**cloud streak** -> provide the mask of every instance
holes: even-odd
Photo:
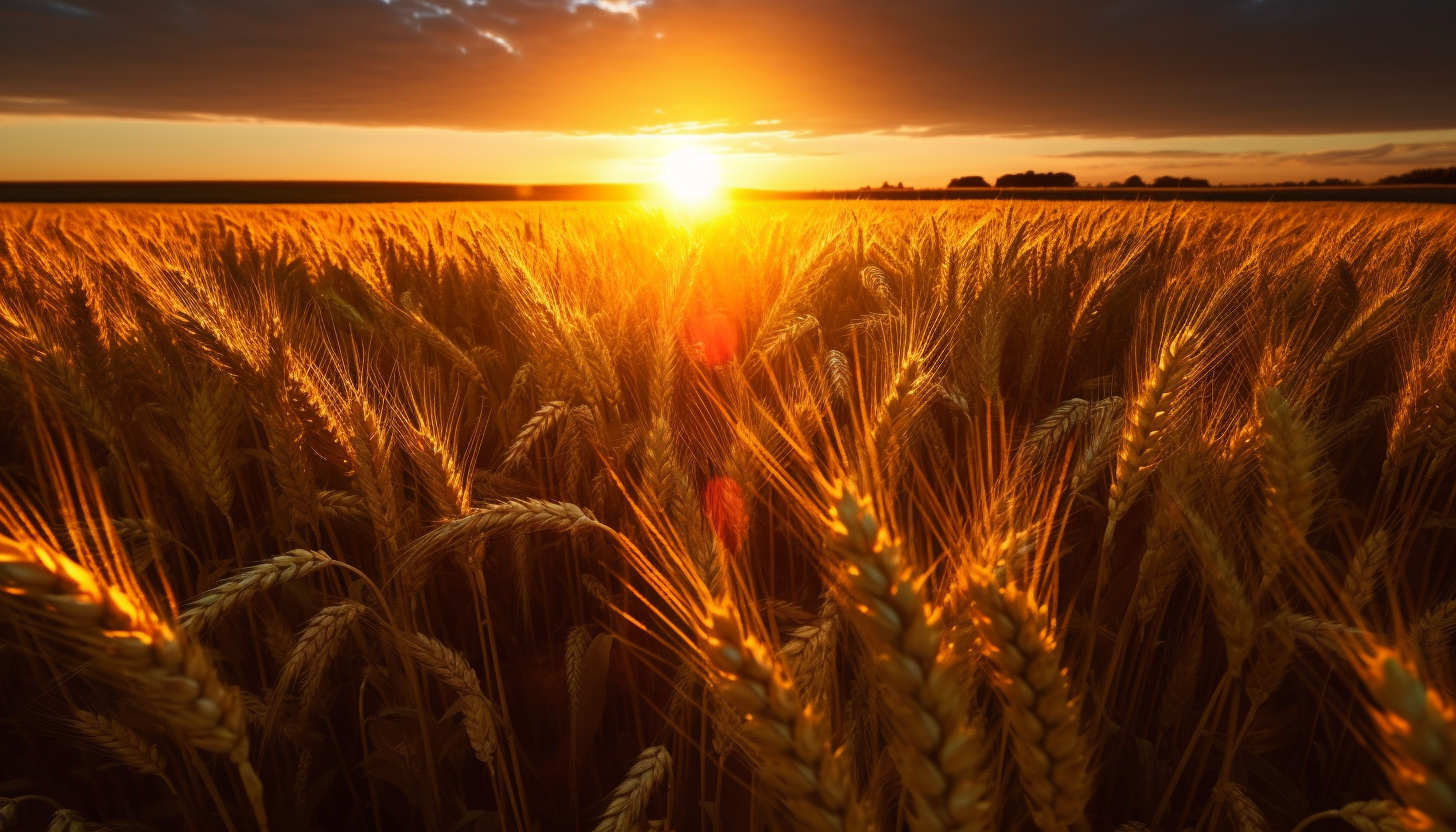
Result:
[[[1424,165],[1456,164],[1456,140],[1406,143],[1383,143],[1360,148],[1334,149],[1300,152],[1284,152],[1268,150],[1212,151],[1181,149],[1125,150],[1114,149],[1082,151],[1058,154],[1047,154],[1043,158],[1072,160],[1145,161],[1223,165],[1254,163],[1286,165],[1299,164],[1322,167],[1384,165],[1414,167]]]
[[[347,124],[628,133],[641,127],[694,122],[750,131],[764,120],[820,135],[913,129],[920,135],[977,134],[1133,137],[1403,131],[1456,128],[1456,75],[1449,68],[1449,32],[1456,29],[1456,5],[1438,0],[1097,0],[976,0],[655,0],[112,0],[103,6],[80,0],[0,0],[0,111],[155,117],[234,117]]]

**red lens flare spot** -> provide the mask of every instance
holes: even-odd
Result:
[[[738,347],[738,330],[733,320],[726,314],[719,312],[712,312],[697,315],[689,318],[685,328],[685,334],[689,344],[701,344],[703,359],[709,366],[717,367],[729,362],[735,357]]]
[[[710,523],[721,542],[729,552],[738,553],[747,529],[747,516],[741,486],[729,477],[717,476],[708,481],[704,490],[704,509]]]

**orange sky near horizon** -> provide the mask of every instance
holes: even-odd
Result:
[[[923,135],[912,130],[818,135],[761,125],[758,132],[716,132],[679,128],[629,134],[582,134],[314,124],[253,120],[172,120],[0,115],[0,181],[242,179],[408,181],[526,184],[657,181],[666,155],[683,147],[706,149],[718,158],[725,186],[776,189],[839,189],[900,182],[913,187],[942,187],[953,176],[980,175],[992,182],[999,174],[1032,169],[1070,171],[1084,184],[1118,181],[1134,173],[1148,180],[1159,175],[1195,176],[1226,184],[1336,178],[1370,180],[1415,168],[1456,164],[1456,130],[1322,135],[1128,138]]]

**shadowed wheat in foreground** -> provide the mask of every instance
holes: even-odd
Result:
[[[295,208],[3,208],[0,224],[0,828],[582,830],[1043,830],[1435,830],[1456,828],[1456,673],[1450,653],[1456,598],[1456,212],[1443,208],[1042,205],[741,205],[694,217],[635,206]]]

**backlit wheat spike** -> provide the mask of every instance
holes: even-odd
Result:
[[[72,726],[81,736],[105,750],[133,771],[142,775],[162,775],[166,762],[161,758],[155,745],[147,741],[126,725],[104,716],[87,711],[77,710]]]
[[[545,531],[573,533],[586,529],[603,528],[590,514],[574,504],[532,499],[514,499],[480,506],[467,515],[440,525],[417,538],[401,551],[407,586],[417,586],[424,581],[437,554],[450,549],[460,549],[484,539],[500,535]]]
[[[970,594],[975,604],[975,622],[988,647],[988,654],[997,671],[996,685],[1006,704],[1006,716],[1013,743],[1013,755],[1033,821],[1045,832],[1063,832],[1081,821],[1092,786],[1089,769],[1090,749],[1080,726],[1080,703],[1072,696],[1066,671],[1060,665],[1061,649],[1051,629],[1047,608],[1012,582],[999,583],[989,571],[982,570],[970,577]]]
[[[866,822],[849,776],[843,750],[831,751],[825,717],[811,706],[803,705],[788,674],[759,639],[744,633],[737,614],[731,607],[716,605],[709,609],[701,625],[699,647],[714,672],[712,682],[717,692],[743,722],[733,731],[749,749],[764,781],[773,789],[803,829],[809,832],[864,832]]]
[[[1411,628],[1408,639],[1415,653],[1425,668],[1433,674],[1438,674],[1447,669],[1449,661],[1448,652],[1449,640],[1456,627],[1456,598],[1438,603],[1423,614]]]
[[[643,750],[634,761],[625,778],[616,788],[606,809],[594,832],[633,832],[641,827],[647,805],[655,791],[669,776],[671,768],[671,758],[666,748],[658,745]]]
[[[1061,404],[1047,416],[1033,426],[1017,451],[1017,460],[1019,465],[1043,464],[1064,449],[1064,444],[1067,438],[1087,416],[1092,407],[1086,399],[1072,398]]]
[[[1167,500],[1160,500],[1151,520],[1146,527],[1146,540],[1144,553],[1139,565],[1137,616],[1140,623],[1146,626],[1156,614],[1166,593],[1184,571],[1184,550],[1174,536],[1177,521],[1171,506]]]
[[[779,652],[806,700],[822,707],[828,702],[829,684],[835,670],[835,647],[839,637],[840,619],[838,607],[832,598],[826,597],[816,621],[790,631]]]
[[[210,377],[210,382],[194,395],[189,405],[184,433],[184,444],[187,454],[208,497],[224,515],[230,511],[234,492],[232,470],[235,454],[236,436],[242,416],[232,384],[222,375]]]
[[[1251,702],[1257,706],[1266,701],[1280,686],[1288,672],[1295,648],[1293,634],[1287,617],[1274,617],[1263,627],[1255,643],[1254,660],[1245,680],[1245,690]]]
[[[137,703],[168,723],[198,749],[228,757],[238,771],[260,827],[267,828],[262,799],[262,785],[250,763],[245,714],[235,688],[222,682],[202,648],[187,637],[186,632],[160,621],[148,608],[119,589],[100,582],[85,568],[42,543],[0,536],[0,602],[14,605],[31,615],[64,646],[94,659],[93,668],[137,694]]]
[[[327,490],[318,492],[317,499],[321,516],[343,520],[366,521],[370,518],[362,499],[357,495],[345,491]]]
[[[580,710],[581,688],[581,666],[588,646],[591,640],[590,628],[585,625],[579,625],[572,628],[567,637],[565,649],[565,667],[569,697],[570,719],[575,720]]]
[[[1390,553],[1390,536],[1387,530],[1382,529],[1370,535],[1360,546],[1352,556],[1343,587],[1344,593],[1352,609],[1357,613],[1367,606],[1373,597],[1379,577],[1383,572]]]
[[[1342,820],[1359,832],[1416,832],[1424,827],[1424,818],[1417,817],[1393,800],[1369,800],[1349,803],[1338,809],[1315,813],[1299,823],[1291,832],[1301,832],[1317,821],[1330,818]]]
[[[851,398],[851,375],[848,361],[845,355],[838,350],[830,350],[826,353],[825,366],[829,381],[831,390],[836,399],[841,402],[848,402]]]
[[[942,610],[928,602],[923,578],[916,578],[901,561],[900,547],[880,524],[868,499],[862,498],[851,483],[844,481],[830,495],[828,549],[844,563],[842,577],[851,602],[846,612],[864,637],[887,704],[888,715],[896,741],[892,752],[903,783],[914,797],[914,827],[928,829],[982,830],[988,827],[991,819],[990,777],[986,769],[986,740],[978,722],[969,721],[969,697],[961,666],[943,637]]]
[[[1088,488],[1107,467],[1117,449],[1117,440],[1121,427],[1124,405],[1122,397],[1113,396],[1093,404],[1088,419],[1087,437],[1082,452],[1078,455],[1068,485],[1069,491],[1075,494]]]
[[[528,421],[521,428],[503,456],[499,468],[507,472],[522,462],[535,444],[571,411],[566,401],[553,401],[542,405]]]
[[[1261,407],[1263,431],[1260,465],[1264,480],[1264,512],[1259,543],[1260,560],[1263,570],[1259,590],[1261,596],[1274,583],[1284,563],[1299,556],[1315,512],[1314,478],[1313,471],[1316,459],[1316,449],[1307,429],[1291,412],[1289,403],[1276,388],[1264,392]]]
[[[920,357],[912,354],[906,357],[897,369],[889,389],[881,403],[872,432],[872,447],[884,458],[890,454],[890,443],[904,414],[918,405],[917,394],[927,381]]]
[[[1391,329],[1398,322],[1395,315],[1401,295],[1400,291],[1392,291],[1381,296],[1360,312],[1336,338],[1322,356],[1318,365],[1316,376],[1324,377],[1350,360],[1359,350]]]
[[[1408,670],[1396,656],[1387,650],[1374,649],[1359,668],[1373,699],[1372,714],[1387,756],[1385,763],[1391,785],[1411,809],[1425,816],[1417,828],[1449,831],[1456,823],[1456,709],[1441,695]]]
[[[276,700],[301,680],[300,710],[306,715],[319,698],[329,666],[342,648],[343,638],[367,610],[358,602],[346,601],[320,610],[307,622],[295,642],[273,688],[272,698]],[[275,711],[270,703],[269,712]]]
[[[1221,801],[1227,810],[1237,832],[1268,832],[1268,824],[1262,812],[1243,789],[1236,784],[1225,782],[1218,785],[1214,791],[1215,797]]]
[[[285,554],[255,564],[235,573],[191,602],[178,618],[179,623],[190,631],[199,633],[212,626],[231,611],[245,604],[258,595],[277,585],[300,578],[331,563],[332,559],[322,551],[294,550]]]
[[[398,636],[397,640],[402,649],[426,670],[453,689],[458,694],[465,730],[478,760],[492,767],[497,740],[498,722],[493,704],[484,696],[477,675],[463,655],[435,639],[419,633]]]
[[[1226,553],[1219,535],[1198,515],[1184,505],[1180,505],[1179,510],[1190,533],[1212,601],[1215,621],[1226,645],[1229,671],[1235,678],[1242,674],[1244,662],[1252,648],[1255,624],[1251,603],[1237,569]]]
[[[1145,377],[1138,397],[1127,411],[1107,504],[1108,518],[1102,544],[1104,553],[1099,562],[1099,586],[1104,582],[1111,563],[1105,552],[1111,545],[1116,524],[1140,493],[1161,445],[1170,417],[1170,411],[1189,367],[1192,331],[1184,330],[1167,341],[1163,346],[1156,364]]]

